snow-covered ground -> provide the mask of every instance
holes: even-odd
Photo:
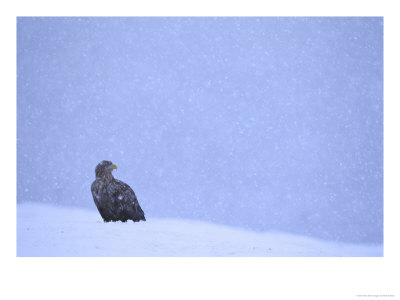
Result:
[[[303,256],[383,256],[383,245],[366,245],[348,244],[329,242],[285,233],[275,232],[260,233],[199,221],[175,219],[159,219],[146,216],[148,222],[104,223],[96,211],[67,207],[28,203],[17,205],[17,256],[24,256],[254,256],[263,257],[290,256],[294,257]]]

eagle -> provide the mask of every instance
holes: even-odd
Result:
[[[104,160],[96,166],[95,170],[96,180],[92,183],[91,188],[92,195],[96,206],[104,222],[111,222],[120,221],[125,222],[131,219],[133,222],[146,221],[144,213],[138,202],[136,195],[129,185],[113,177],[112,171],[118,167],[110,161]]]

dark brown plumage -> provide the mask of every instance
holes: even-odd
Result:
[[[91,186],[91,190],[94,201],[98,209],[100,214],[105,222],[114,221],[112,222],[119,221],[126,222],[127,220],[131,220],[137,222],[142,220],[145,221],[144,213],[139,204],[135,194],[128,184],[116,179],[112,175],[112,171],[118,167],[109,161],[103,161],[97,165],[95,170],[96,178]]]

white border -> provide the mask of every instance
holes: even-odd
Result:
[[[398,282],[399,258],[399,179],[399,121],[399,53],[398,30],[400,26],[395,1],[276,1],[272,4],[264,1],[111,1],[54,1],[16,1],[1,9],[1,82],[4,90],[1,101],[1,118],[2,156],[1,188],[6,188],[7,193],[1,195],[1,279],[2,285],[0,297],[4,299],[193,299],[360,299],[357,294],[393,294],[400,299],[400,290]],[[16,258],[15,236],[16,158],[16,67],[16,16],[73,16],[77,15],[130,16],[299,16],[384,16],[385,62],[384,131],[385,148],[384,153],[385,195],[385,257],[379,258],[150,258]]]

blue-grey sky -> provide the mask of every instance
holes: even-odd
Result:
[[[113,161],[119,168],[114,175],[132,186],[149,221],[154,217],[172,217],[198,219],[261,231],[279,230],[342,241],[380,243],[383,239],[383,18],[28,18],[17,18],[17,171],[18,201],[38,201],[95,208],[90,190],[96,164],[105,159]]]

